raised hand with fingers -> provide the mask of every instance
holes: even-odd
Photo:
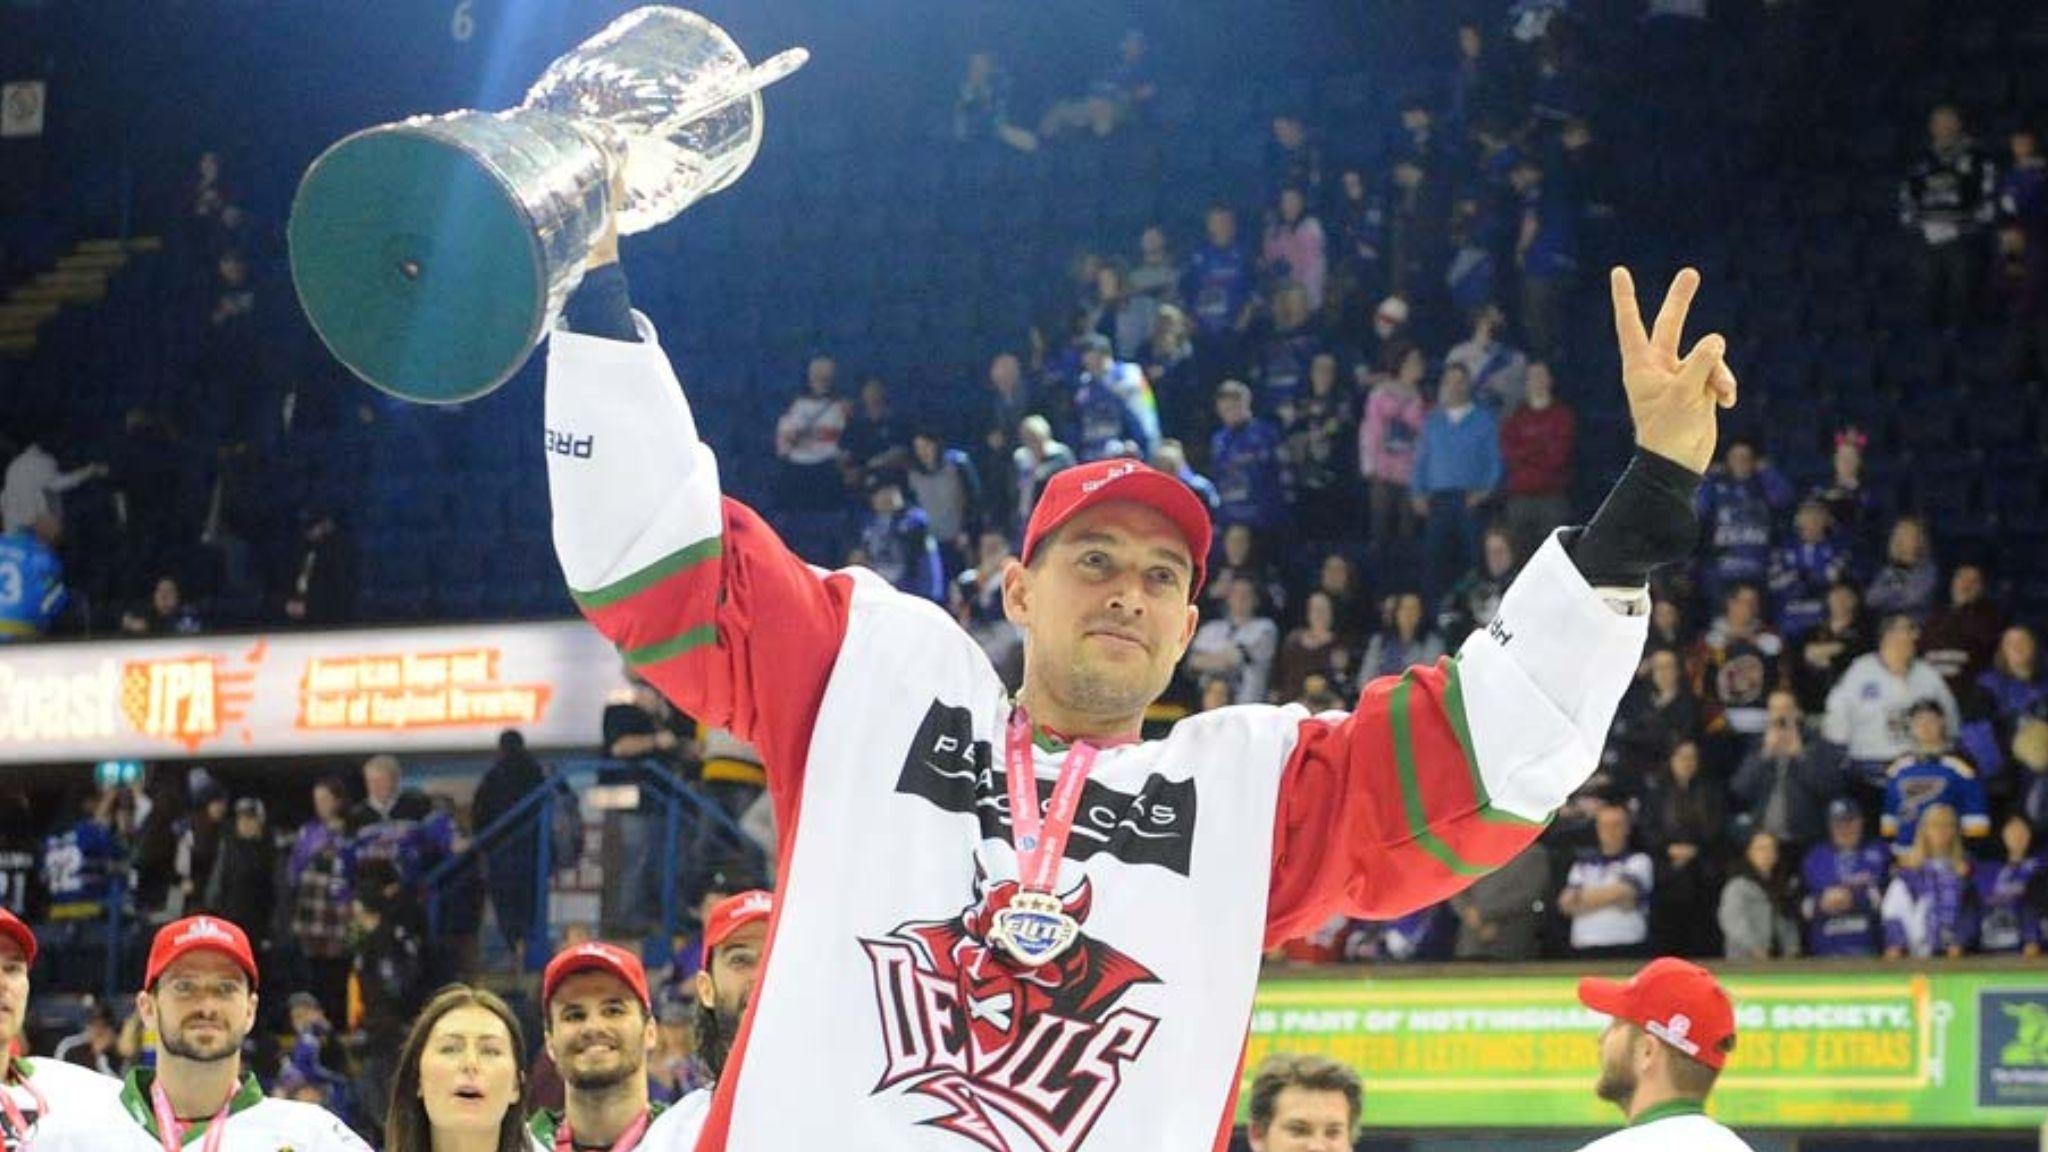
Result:
[[[1737,380],[1726,362],[1726,341],[1719,333],[1701,337],[1682,358],[1679,351],[1684,323],[1700,282],[1700,275],[1689,267],[1676,275],[1650,331],[1644,328],[1633,280],[1627,268],[1615,267],[1610,274],[1614,315],[1624,382],[1638,446],[1702,474],[1713,459],[1718,431],[1717,410],[1735,405]]]

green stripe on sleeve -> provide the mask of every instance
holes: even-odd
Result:
[[[717,632],[715,625],[702,625],[684,631],[667,640],[623,651],[623,657],[628,663],[638,667],[660,663],[684,654],[697,648],[715,643]]]
[[[571,590],[572,599],[584,611],[593,611],[616,604],[707,560],[721,556],[723,537],[713,536],[695,542],[622,579],[592,591]]]
[[[1389,714],[1405,816],[1410,835],[1422,849],[1456,875],[1476,877],[1486,875],[1494,868],[1471,864],[1461,857],[1429,827],[1420,787],[1412,742],[1412,730],[1408,714],[1413,673],[1405,673],[1389,696]]]
[[[1548,821],[1533,821],[1495,807],[1479,770],[1478,758],[1470,734],[1462,688],[1460,661],[1454,658],[1449,661],[1443,698],[1445,711],[1461,749],[1469,771],[1474,795],[1479,805],[1478,816],[1484,822],[1514,826],[1539,828],[1547,826]]]

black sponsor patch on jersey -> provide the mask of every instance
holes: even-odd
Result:
[[[1154,773],[1135,795],[1087,780],[1064,857],[1083,861],[1103,852],[1126,863],[1155,865],[1188,876],[1198,807],[1194,780],[1173,781]],[[973,738],[971,711],[934,700],[914,739],[897,780],[896,792],[921,798],[946,811],[978,817],[984,838],[1011,840],[1006,777],[988,741]],[[1041,804],[1050,797],[1054,781],[1042,778],[1035,781]]]

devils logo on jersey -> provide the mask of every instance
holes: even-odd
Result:
[[[951,920],[903,923],[885,937],[861,941],[871,962],[886,1051],[885,1068],[873,1092],[915,1092],[945,1104],[950,1110],[925,1122],[968,1138],[991,1152],[1074,1152],[1120,1087],[1123,1066],[1140,1056],[1157,1025],[1157,1018],[1118,1005],[1129,988],[1159,982],[1154,974],[1129,956],[1083,932],[1056,959],[1035,967],[1022,965],[986,943],[990,923],[1018,892],[1016,881],[989,883],[977,868],[977,899]],[[1064,913],[1085,926],[1093,899],[1086,879],[1061,899]]]

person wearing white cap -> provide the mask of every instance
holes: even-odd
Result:
[[[60,1122],[59,1117],[104,1115],[104,1108],[119,1093],[120,1081],[68,1062],[11,1055],[21,1040],[30,1000],[30,973],[39,947],[31,929],[11,912],[0,907],[0,1152],[21,1152]]]
[[[65,1121],[36,1137],[33,1152],[276,1152],[369,1152],[369,1146],[335,1116],[314,1104],[267,1097],[254,1075],[243,1067],[242,1046],[256,1018],[258,973],[249,939],[240,927],[222,918],[201,915],[174,921],[158,931],[148,955],[143,988],[136,996],[138,1016],[159,1037],[156,1067],[133,1068],[121,1084],[113,1107],[98,1110],[86,1124]]]

